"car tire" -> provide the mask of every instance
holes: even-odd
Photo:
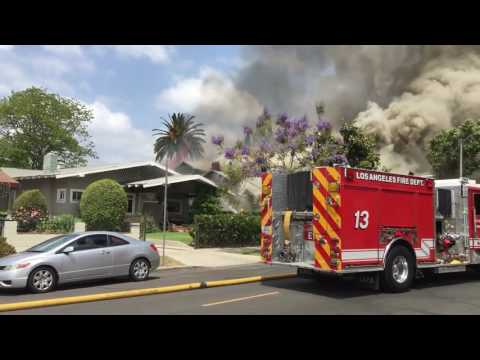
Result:
[[[30,274],[27,283],[27,287],[30,292],[37,293],[46,293],[55,289],[57,284],[57,275],[55,271],[50,267],[46,266],[42,266],[33,270]]]
[[[384,270],[381,277],[381,286],[384,291],[395,293],[405,292],[409,290],[414,280],[415,273],[414,258],[410,251],[405,246],[395,246],[389,253],[386,261]]]
[[[130,279],[137,282],[138,281],[144,281],[148,279],[150,271],[150,263],[144,258],[140,258],[133,261],[130,267],[129,276],[130,274]]]

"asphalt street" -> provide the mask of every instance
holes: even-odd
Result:
[[[366,289],[353,280],[332,278],[308,279],[294,278],[231,286],[201,289],[175,293],[130,298],[16,311],[3,314],[147,314],[313,314],[337,315],[342,314],[480,314],[480,275],[475,273],[442,274],[435,280],[416,280],[413,290],[402,294],[388,294],[373,290]],[[269,275],[292,272],[289,268],[257,264],[245,266],[238,266],[219,269],[187,269],[169,270],[153,273],[153,279],[140,283],[132,283],[125,280],[112,280],[70,285],[50,294],[34,295],[17,292],[0,292],[0,302],[3,303],[86,294],[187,283],[196,281],[225,279],[258,275]]]

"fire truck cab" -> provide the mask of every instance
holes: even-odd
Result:
[[[388,173],[340,166],[316,168],[292,174],[266,173],[262,175],[261,234],[261,256],[266,263],[279,264],[296,267],[300,276],[319,272],[339,275],[354,274],[374,276],[384,290],[394,292],[406,291],[411,287],[416,274],[429,271],[437,273],[466,271],[470,267],[480,264],[480,185],[469,179],[435,180],[431,178]]]

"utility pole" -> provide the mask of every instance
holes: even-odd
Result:
[[[463,176],[463,139],[461,138],[459,139],[460,147],[460,162],[459,166],[460,176],[460,180]]]
[[[462,202],[463,214],[463,232],[464,244],[465,254],[468,258],[469,248],[468,250],[469,244],[468,229],[467,208],[465,198],[466,184],[463,178],[463,139],[461,136],[459,140],[460,160],[459,169],[461,186],[460,193]]]
[[[162,248],[163,246],[162,253],[162,265],[165,266],[165,244],[166,240],[167,222],[167,198],[168,178],[168,155],[166,158],[166,167],[165,165],[166,171],[165,175],[164,196],[164,201],[163,232],[163,241]]]

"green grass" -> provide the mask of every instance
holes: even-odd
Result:
[[[165,238],[168,240],[173,240],[182,242],[190,246],[193,241],[193,239],[188,233],[178,232],[166,232],[166,234]],[[163,232],[153,232],[155,233],[150,233],[146,234],[146,239],[149,240],[163,240]]]

